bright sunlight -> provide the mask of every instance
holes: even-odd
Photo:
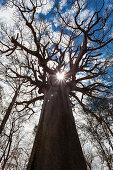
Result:
[[[65,73],[63,72],[57,72],[56,77],[57,75],[57,79],[60,81],[63,81],[65,78]]]

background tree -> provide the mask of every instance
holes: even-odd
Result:
[[[100,124],[96,121],[97,122],[93,123],[93,120],[88,117],[88,125],[87,129],[91,134],[92,141],[96,142],[95,145],[98,149],[99,154],[102,158],[104,164],[104,160],[109,168],[110,169],[112,169],[112,164],[113,160],[112,155],[113,148],[112,137],[113,136],[112,129],[113,118],[112,114],[113,110],[112,102],[113,104],[113,99],[108,99],[104,98],[102,101],[102,99],[97,101],[97,99],[93,100],[91,106],[92,110],[94,110],[105,120],[101,123],[103,124]],[[96,144],[97,142],[97,146]]]
[[[43,8],[45,11],[49,4],[42,1],[32,1],[34,0],[27,1],[19,0],[10,2],[9,5],[15,9],[16,18],[14,27],[9,28],[5,25],[1,24],[1,40],[0,42],[1,46],[0,51],[3,57],[7,56],[7,62],[1,64],[5,69],[5,80],[13,84],[19,85],[19,82],[22,82],[21,88],[18,96],[18,100],[15,101],[15,108],[18,113],[25,118],[25,120],[35,112],[34,106],[36,106],[38,100],[43,100],[45,93],[54,83],[58,85],[62,82],[57,81],[56,74],[59,72],[64,72],[65,79],[63,83],[70,89],[69,96],[74,106],[78,102],[85,112],[87,112],[86,117],[92,117],[88,120],[90,127],[94,128],[91,119],[96,121],[99,126],[106,126],[107,132],[108,130],[111,136],[113,135],[108,122],[99,112],[95,112],[87,103],[86,98],[92,98],[100,100],[105,97],[109,97],[111,88],[111,83],[108,84],[109,80],[104,77],[111,62],[112,50],[112,23],[111,21],[113,8],[112,3],[104,1],[80,1],[80,0],[69,2],[64,5],[59,1],[53,1],[48,14],[48,11],[44,13]],[[110,169],[112,165],[107,163]],[[95,126],[97,127],[95,122]]]

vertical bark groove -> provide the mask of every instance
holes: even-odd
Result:
[[[39,123],[35,139],[34,144],[31,155],[28,165],[27,170],[87,170],[87,169],[84,157],[82,151],[76,128],[74,119],[71,108],[68,94],[67,90],[65,86],[61,86],[57,87],[51,87],[48,92],[46,92]]]

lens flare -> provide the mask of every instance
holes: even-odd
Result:
[[[63,72],[58,72],[57,71],[56,76],[59,81],[63,81],[65,78],[65,73]]]

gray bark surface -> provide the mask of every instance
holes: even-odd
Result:
[[[85,161],[80,143],[77,132],[74,119],[71,108],[68,92],[65,86],[61,87],[61,86],[57,87],[52,87],[46,92],[39,123],[34,143],[30,159],[29,161],[27,170],[87,170],[86,164]]]

